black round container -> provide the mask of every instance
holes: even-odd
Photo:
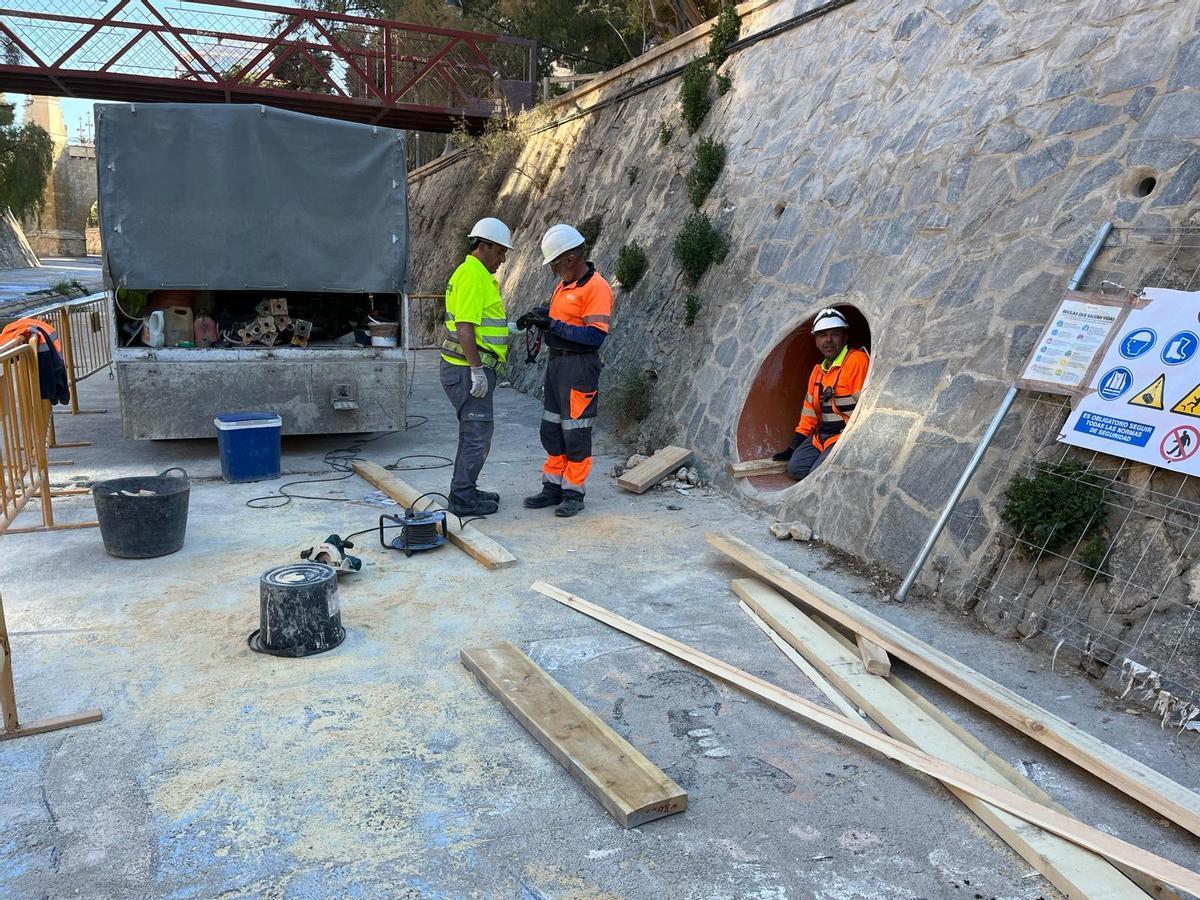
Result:
[[[92,493],[104,547],[108,554],[122,558],[152,558],[174,553],[184,545],[190,493],[190,483],[186,472],[180,468],[170,468],[157,476],[127,477],[102,481],[93,486]],[[153,491],[153,495],[138,495],[142,490]],[[182,476],[168,475],[172,472],[179,472]]]
[[[302,657],[324,652],[337,646],[344,640],[345,632],[341,625],[336,573],[334,569],[324,564],[304,562],[279,566],[268,571],[260,578],[260,628],[249,635],[248,642],[252,650],[277,656]]]

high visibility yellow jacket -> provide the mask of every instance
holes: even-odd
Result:
[[[442,345],[442,358],[451,364],[465,366],[469,364],[458,339],[456,327],[459,321],[474,324],[476,342],[484,365],[496,366],[505,362],[508,344],[508,320],[497,282],[481,261],[473,255],[468,254],[450,278],[445,295],[445,325],[447,333]]]
[[[868,372],[869,356],[864,350],[845,347],[835,359],[817,364],[811,372],[801,418],[795,430],[802,436],[812,438],[813,445],[822,452],[837,441],[856,407]]]

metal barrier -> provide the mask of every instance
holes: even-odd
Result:
[[[70,390],[70,410],[72,415],[107,412],[107,410],[80,410],[77,391],[78,383],[112,365],[112,316],[111,303],[106,295],[101,294],[65,304],[37,313],[56,329],[61,341]]]
[[[103,716],[98,708],[72,715],[54,717],[23,725],[19,722],[13,677],[12,657],[9,638],[5,620],[2,599],[0,599],[0,721],[0,741],[57,730],[78,725],[100,721]]]
[[[46,452],[51,442],[52,418],[49,405],[40,396],[37,353],[38,337],[33,337],[27,342],[14,342],[0,348],[0,533],[24,533],[36,531],[70,529],[96,526],[98,522],[55,524],[52,505],[52,497],[79,491],[52,491],[49,480]],[[13,522],[32,497],[40,501],[43,522],[41,526],[12,528]]]
[[[45,508],[50,510],[50,487],[46,469],[45,444],[42,429],[42,401],[38,392],[37,361],[37,342],[36,337],[28,343],[14,343],[0,349],[0,507],[0,531],[6,530],[32,496],[39,496]]]

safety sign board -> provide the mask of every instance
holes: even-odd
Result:
[[[1060,442],[1194,475],[1200,474],[1200,371],[1200,293],[1148,287],[1140,298],[1142,302],[1119,321],[1087,390],[1075,403],[1059,437]]]
[[[1072,394],[1084,387],[1094,367],[1094,363],[1108,340],[1115,323],[1123,310],[1122,305],[1111,298],[1074,292],[1065,295],[1034,349],[1017,384],[1027,389],[1056,393]],[[1120,390],[1120,376],[1116,376],[1107,391]],[[1133,385],[1125,383],[1124,391]]]

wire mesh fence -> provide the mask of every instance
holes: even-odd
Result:
[[[1069,398],[1047,394],[1024,394],[1012,408],[936,548],[943,594],[964,610],[970,610],[990,629],[1022,640],[1041,639],[1056,666],[1077,665],[1091,675],[1108,679],[1130,702],[1150,706],[1168,728],[1200,730],[1200,479],[1057,442],[1072,406]],[[1145,287],[1200,290],[1200,229],[1125,229],[1116,229],[1079,289],[1095,293],[1138,293]]]

